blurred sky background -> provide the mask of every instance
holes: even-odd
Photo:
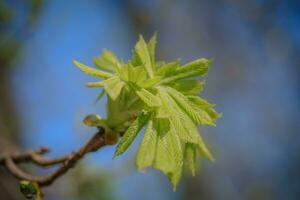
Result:
[[[60,155],[75,149],[87,140],[95,130],[86,127],[81,123],[85,115],[93,113],[105,114],[105,99],[95,105],[95,100],[100,90],[84,88],[84,84],[91,79],[73,66],[71,62],[75,59],[92,66],[92,58],[100,54],[103,48],[111,50],[124,60],[128,59],[139,34],[143,34],[147,40],[156,30],[158,34],[157,58],[169,61],[179,58],[184,62],[201,57],[213,58],[213,63],[206,78],[206,86],[203,96],[217,105],[216,109],[223,114],[216,127],[203,127],[202,132],[216,159],[215,163],[199,160],[199,168],[196,177],[185,176],[174,193],[166,177],[156,171],[148,170],[146,174],[135,171],[134,158],[137,141],[124,156],[112,160],[114,147],[107,147],[86,157],[80,166],[61,178],[45,191],[49,200],[66,199],[169,200],[173,199],[199,200],[236,200],[296,200],[300,199],[300,65],[300,1],[258,0],[247,1],[231,0],[155,0],[149,1],[127,0],[53,0],[49,1],[31,0],[0,0],[0,134],[10,138],[24,148],[30,148],[46,145],[52,149],[50,156]],[[3,193],[13,198],[9,191],[4,192],[3,185],[4,176],[2,172],[0,176],[0,187]]]

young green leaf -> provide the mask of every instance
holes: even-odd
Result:
[[[80,70],[88,75],[93,76],[99,78],[105,79],[110,77],[113,75],[110,73],[106,72],[92,68],[85,65],[75,60],[74,59],[73,64],[77,66]]]
[[[98,56],[94,58],[94,64],[99,68],[103,70],[109,71],[110,72],[114,72],[119,70],[120,68],[120,63],[117,57],[111,51],[104,49],[101,56]]]
[[[184,79],[191,78],[198,76],[202,76],[206,74],[208,70],[208,66],[210,63],[210,61],[206,59],[199,59],[195,61],[193,61],[181,67],[175,69],[177,70],[165,79],[160,82],[160,84],[166,84],[171,83],[175,81]]]
[[[132,53],[132,59],[128,61],[128,64],[132,64],[131,65],[136,67],[137,66],[141,66],[143,63],[141,59],[135,50],[133,50]]]
[[[164,88],[162,88],[162,87],[158,89],[158,93],[160,97],[162,104],[162,109],[169,115],[169,119],[172,125],[175,129],[178,135],[181,139],[182,140],[186,142],[196,143],[198,136],[195,125],[194,124],[188,116],[183,112],[182,112],[180,108],[167,92]]]
[[[209,108],[205,108],[204,111],[209,115],[213,122],[213,125],[215,125],[216,120],[222,116],[223,115],[218,113],[211,107]]]
[[[215,105],[210,103],[204,99],[198,96],[187,96],[188,99],[195,105],[200,109],[207,113],[212,121],[212,125],[214,125],[217,119],[221,117],[221,114],[217,113],[213,108]]]
[[[143,139],[142,140],[137,151],[136,161],[136,165],[139,170],[141,170],[147,167],[148,167],[152,166],[155,158],[156,147],[157,141],[157,131],[154,129],[152,120],[149,120],[148,124],[144,133]]]
[[[185,162],[192,175],[195,176],[196,172],[196,153],[197,145],[191,143],[187,143],[185,146]]]
[[[158,134],[158,139],[156,152],[156,156],[154,164],[154,168],[155,168],[163,172],[170,180],[175,190],[175,188],[180,178],[183,162],[183,153],[180,140],[175,132],[174,128],[172,128],[166,119],[161,119],[154,122],[154,126]]]
[[[155,49],[157,41],[157,33],[155,32],[149,41],[147,45],[148,46],[148,50],[150,55],[151,61],[152,66],[155,66]]]
[[[155,76],[152,78],[150,78],[144,81],[141,81],[138,85],[143,88],[151,88],[153,87],[162,80],[162,77],[160,76]]]
[[[209,103],[208,101],[198,96],[192,95],[188,95],[187,98],[191,101],[198,106],[202,108],[213,107],[214,107],[214,104]]]
[[[201,155],[211,161],[214,161],[214,158],[209,150],[206,146],[201,136],[199,134],[198,141],[198,148]]]
[[[147,79],[147,73],[144,68],[145,67],[140,66],[134,67],[132,65],[128,64],[128,68],[127,73],[128,73],[127,78],[128,76],[127,80],[128,82],[135,83],[138,85],[141,83],[145,82]]]
[[[144,113],[142,112],[137,118],[129,127],[122,137],[116,148],[114,155],[114,157],[115,157],[125,152],[135,138],[139,132],[145,125],[148,122],[150,113]]]
[[[199,76],[202,76],[206,74],[208,70],[208,66],[211,62],[211,61],[207,59],[202,58],[194,61],[190,62],[185,65],[181,67],[177,68],[176,73],[177,74],[185,73],[187,72],[196,70],[197,71]]]
[[[104,85],[104,81],[98,81],[96,82],[87,82],[86,85],[88,87],[103,87]]]
[[[161,105],[161,102],[159,98],[158,97],[147,90],[145,89],[141,89],[137,91],[136,92],[136,93],[143,102],[150,107],[157,107]]]
[[[102,89],[100,93],[98,95],[95,101],[96,102],[100,101],[101,99],[105,94],[105,90]]]
[[[169,84],[169,86],[175,89],[185,95],[198,95],[203,89],[204,83],[203,81],[195,80],[179,80],[174,82],[173,82]]]
[[[114,76],[110,78],[103,81],[104,88],[105,90],[112,99],[115,100],[119,95],[121,91],[125,84],[124,82],[120,80],[118,76]]]
[[[166,87],[166,89],[170,95],[182,109],[186,114],[190,116],[193,121],[198,124],[214,125],[213,124],[215,123],[213,121],[208,114],[204,111],[200,109],[194,104],[187,99],[183,94],[172,88],[168,87]]]
[[[142,62],[150,78],[152,78],[154,76],[153,67],[151,61],[151,57],[149,52],[148,47],[143,37],[140,34],[139,40],[136,45],[135,48],[135,50],[137,54]]]
[[[161,76],[167,77],[176,71],[176,69],[180,66],[180,62],[179,61],[175,61],[173,62],[169,62],[171,63],[164,64],[159,67],[156,72],[156,75]]]

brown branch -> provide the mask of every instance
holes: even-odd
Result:
[[[32,162],[40,166],[49,166],[61,163],[68,159],[70,155],[69,154],[59,157],[51,159],[45,157],[41,155],[49,152],[49,149],[45,147],[41,147],[36,149],[22,152],[7,153],[0,155],[0,165],[5,163],[5,160],[8,155],[15,163],[28,162]]]
[[[104,137],[104,128],[99,127],[97,133],[84,145],[78,150],[64,156],[52,159],[48,159],[41,156],[45,153],[49,151],[48,148],[42,147],[37,149],[24,152],[20,152],[8,153],[0,156],[0,164],[4,165],[12,175],[14,175],[16,178],[36,182],[41,186],[45,186],[49,185],[59,177],[66,173],[70,169],[81,159],[88,153],[91,152],[96,151],[100,148],[106,145]],[[42,176],[35,176],[23,171],[17,164],[21,162],[28,162],[28,161],[32,162],[37,165],[42,166],[50,166],[60,164],[60,166],[53,172],[49,174]]]
[[[44,157],[38,154],[33,153],[33,154],[30,155],[30,157],[31,161],[40,166],[51,166],[57,164],[62,163],[67,160],[70,156],[69,154],[67,155],[66,155],[59,157],[51,159],[44,158]]]

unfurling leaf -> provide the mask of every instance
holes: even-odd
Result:
[[[126,132],[125,132],[116,148],[114,155],[114,157],[115,157],[125,152],[129,146],[135,138],[140,131],[142,129],[149,119],[150,114],[148,113],[141,112],[141,113],[137,118],[128,128]]]
[[[181,93],[174,89],[170,87],[166,87],[166,89],[168,92],[171,97],[172,95],[172,97],[186,114],[190,116],[190,117],[195,123],[205,125],[214,125],[213,119],[210,118],[209,114],[207,114],[204,110],[200,109]]]
[[[195,80],[178,80],[173,83],[169,86],[175,89],[185,95],[198,95],[203,89],[204,83],[203,81]]]
[[[96,102],[100,101],[103,96],[104,96],[105,92],[103,89],[98,95],[96,99]]]
[[[139,170],[141,170],[147,167],[148,167],[152,166],[155,158],[156,147],[158,134],[156,130],[154,129],[152,120],[150,120],[145,130],[144,135],[137,152],[136,161],[136,165]]]
[[[147,90],[146,89],[142,89],[135,92],[137,93],[137,94],[144,103],[150,107],[157,107],[161,105],[160,99],[156,96]]]
[[[183,166],[187,167],[193,176],[196,171],[196,156],[199,155],[209,160],[213,161],[214,159],[198,131],[198,126],[205,125],[214,126],[220,115],[215,110],[213,105],[206,100],[198,96],[203,89],[204,81],[198,79],[206,74],[211,61],[207,59],[198,59],[182,65],[179,60],[173,62],[155,61],[156,33],[147,43],[141,35],[132,53],[132,57],[128,62],[124,62],[119,59],[110,51],[104,50],[102,54],[94,59],[94,63],[98,69],[89,67],[75,61],[74,63],[82,72],[100,79],[95,82],[88,82],[87,87],[102,87],[101,97],[106,94],[107,102],[106,107],[107,115],[107,119],[100,119],[94,116],[85,122],[89,126],[101,126],[105,128],[105,139],[107,144],[115,144],[120,136],[121,137],[115,150],[114,157],[123,154],[132,143],[139,133],[144,129],[144,134],[139,145],[136,156],[136,165],[139,170],[152,167],[164,173],[169,179],[175,189],[181,177]]]
[[[113,72],[118,71],[116,70],[120,69],[120,63],[116,56],[110,51],[105,49],[104,48],[102,55],[94,58],[94,64],[99,68],[106,71]]]
[[[110,74],[110,73],[95,69],[87,66],[75,60],[73,62],[80,70],[88,75],[93,76],[99,78],[104,78],[102,79],[108,78],[112,76],[112,74]]]
[[[180,180],[183,162],[183,153],[181,143],[179,138],[176,133],[176,131],[170,124],[167,119],[161,119],[155,121],[154,127],[158,133],[158,137],[156,153],[154,164],[154,168],[162,171],[169,179],[173,185],[173,189],[175,189],[178,182]]]
[[[206,146],[201,136],[199,134],[198,143],[198,148],[201,155],[211,161],[214,161],[214,158],[207,147]]]
[[[196,172],[196,153],[197,145],[191,143],[187,143],[185,147],[185,162],[192,175],[195,176]]]
[[[115,100],[119,95],[122,89],[125,84],[124,82],[120,80],[118,76],[114,76],[110,78],[103,81],[104,88],[105,90],[112,99],[113,100]]]
[[[208,70],[208,66],[210,62],[209,60],[205,59],[200,59],[193,61],[181,67],[176,68],[176,69],[170,76],[165,79],[161,81],[161,84],[165,84],[174,82],[175,81],[189,78],[193,78],[198,76],[202,76],[206,74]]]
[[[148,44],[147,44],[150,57],[152,66],[155,66],[155,51],[157,40],[157,33],[154,33],[152,37],[149,41]]]
[[[135,50],[137,54],[142,62],[150,78],[152,78],[154,75],[153,68],[151,60],[151,58],[148,47],[143,37],[141,36],[140,36],[138,41],[135,47]],[[154,53],[153,51],[153,55],[154,57]]]

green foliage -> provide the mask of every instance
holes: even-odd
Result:
[[[99,96],[107,95],[107,118],[103,119],[95,116],[91,116],[86,120],[86,124],[91,125],[100,125],[108,131],[113,131],[118,134],[123,135],[116,148],[114,156],[117,156],[125,152],[136,137],[141,131],[145,127],[144,135],[138,149],[136,159],[136,166],[140,171],[148,167],[152,167],[163,172],[169,179],[175,189],[180,179],[184,163],[194,176],[196,169],[196,155],[200,155],[212,161],[214,160],[212,155],[206,146],[197,128],[198,125],[215,125],[216,119],[221,116],[214,110],[215,106],[197,95],[203,90],[204,82],[193,78],[204,76],[207,72],[210,61],[202,58],[188,63],[182,66],[179,61],[167,63],[155,61],[156,33],[147,44],[141,35],[134,49],[132,58],[126,63],[119,60],[112,52],[105,50],[102,55],[95,58],[94,63],[98,69],[92,68],[75,61],[73,62],[80,70],[89,75],[102,79],[100,82],[91,82],[86,85],[89,87],[102,87],[103,89]]]
[[[115,157],[125,152],[129,146],[135,138],[140,131],[145,125],[148,121],[149,117],[149,114],[143,112],[139,114],[139,115],[136,119],[128,128],[120,141],[117,146],[116,149],[114,156]]]
[[[147,167],[148,167],[152,166],[155,158],[156,149],[157,139],[158,138],[157,133],[153,126],[153,120],[149,120],[149,121],[145,130],[144,136],[142,140],[138,150],[137,153],[136,165],[139,170],[141,170]]]

